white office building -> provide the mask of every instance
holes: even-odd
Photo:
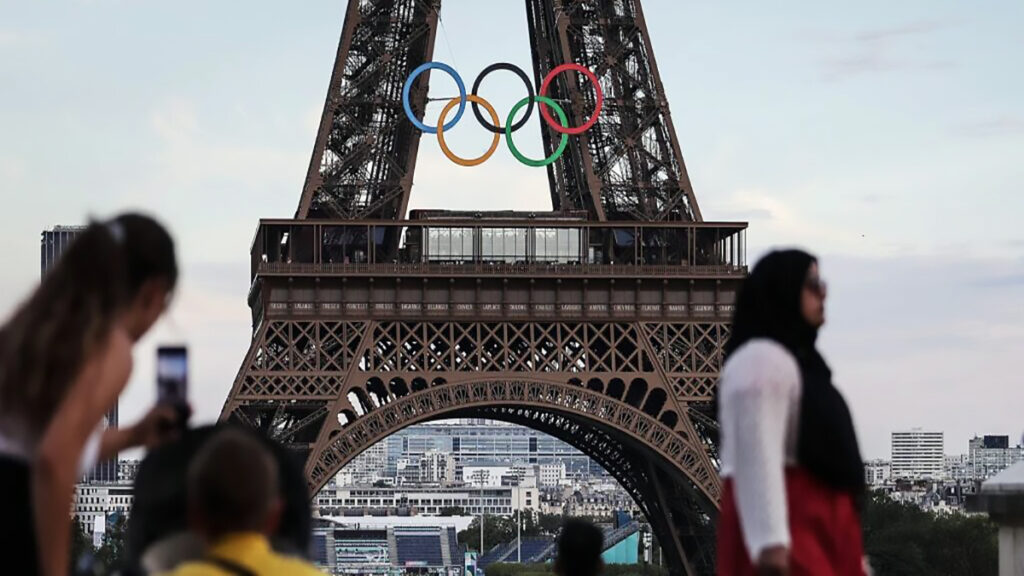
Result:
[[[944,450],[944,436],[942,432],[930,432],[918,428],[903,432],[893,432],[891,438],[891,473],[894,480],[919,480],[928,479],[937,480],[942,479],[944,472],[945,457]]]
[[[429,450],[420,457],[419,464],[419,482],[427,484],[432,484],[449,485],[455,482],[456,476],[456,466],[454,457],[450,454],[436,450]]]
[[[1024,458],[1024,449],[1020,445],[1010,446],[1008,436],[984,435],[986,436],[972,438],[969,442],[968,467],[971,478],[977,480],[986,480],[1020,461]]]
[[[564,462],[556,462],[558,463],[543,464],[539,465],[539,472],[538,477],[539,485],[543,487],[555,487],[567,484],[567,479],[566,468]]]
[[[892,471],[891,462],[887,460],[873,460],[865,462],[865,481],[866,485],[871,487],[887,485],[890,481],[892,476]]]
[[[463,466],[478,466],[484,464],[499,463],[511,466],[523,466],[561,463],[565,464],[567,476],[581,479],[607,475],[604,471],[588,457],[567,443],[529,428],[486,420],[484,424],[468,424],[462,421],[441,421],[411,426],[392,435],[382,442],[387,445],[387,477],[398,477],[398,460],[407,459],[415,465],[422,455],[431,450],[449,453],[455,458],[457,479],[470,482],[463,470]]]
[[[944,480],[952,482],[965,482],[972,479],[970,468],[970,461],[968,455],[945,455],[944,474]]]
[[[117,512],[127,516],[131,509],[134,498],[132,485],[128,484],[104,483],[81,483],[76,485],[74,499],[74,519],[83,525],[89,534],[93,533],[98,519],[105,521],[108,515]]]
[[[415,515],[431,516],[441,514],[445,508],[461,508],[465,514],[475,515],[480,513],[510,516],[517,510],[540,512],[540,495],[537,486],[471,487],[421,487],[405,488],[364,486],[360,487],[336,487],[328,486],[318,494],[316,504],[320,515],[346,514],[346,512],[359,512],[363,514],[384,515],[395,513],[399,510],[407,510]]]
[[[337,479],[337,483],[341,485],[356,485],[371,484],[384,477],[387,465],[387,444],[383,442],[378,442],[365,450],[339,471]]]

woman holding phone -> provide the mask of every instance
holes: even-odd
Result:
[[[133,427],[102,431],[99,425],[128,382],[132,367],[131,349],[165,311],[178,276],[173,240],[161,225],[147,216],[126,214],[102,223],[93,223],[78,236],[35,291],[0,328],[0,495],[0,553],[6,573],[32,575],[67,576],[70,540],[70,511],[75,481],[96,462],[130,446],[153,446],[172,428],[177,418],[173,407],[157,406]]]

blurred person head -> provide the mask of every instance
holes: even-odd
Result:
[[[557,554],[554,565],[554,572],[560,576],[594,576],[602,572],[604,565],[601,556],[603,549],[603,532],[591,523],[580,519],[569,519],[564,524],[557,540]]]
[[[236,429],[225,429],[218,432],[203,445],[189,466],[187,477],[188,511],[190,528],[210,543],[228,534],[254,531],[268,536],[276,532],[283,508],[280,496],[278,465],[274,457],[262,441],[251,433]]]
[[[94,222],[78,235],[43,279],[40,285],[0,330],[0,416],[16,415],[36,433],[44,429],[82,365],[102,345],[115,327],[121,327],[135,342],[146,333],[166,308],[178,277],[174,243],[167,231],[151,217],[128,213],[104,222]]]
[[[817,259],[804,251],[792,249],[771,252],[759,260],[741,287],[733,320],[731,337],[725,346],[726,355],[730,354],[748,340],[761,337],[776,340],[790,350],[813,348],[818,330],[825,322],[826,285],[819,275]]]

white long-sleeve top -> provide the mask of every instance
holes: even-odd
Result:
[[[756,562],[763,550],[774,545],[790,547],[784,467],[796,463],[797,426],[802,385],[799,367],[793,355],[776,341],[764,338],[755,338],[741,345],[724,364],[719,385],[719,415],[721,442],[721,477],[732,479],[738,515],[745,545],[752,561]]]

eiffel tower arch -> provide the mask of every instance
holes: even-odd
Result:
[[[432,59],[441,0],[350,0],[312,157],[294,219],[261,219],[252,245],[250,304],[254,336],[220,417],[245,424],[283,443],[303,459],[313,492],[363,449],[411,424],[445,418],[488,418],[526,425],[571,443],[599,463],[622,484],[648,518],[673,574],[708,574],[714,571],[714,528],[720,490],[717,474],[717,426],[710,408],[738,286],[745,274],[745,222],[704,222],[687,175],[639,0],[526,0],[536,86],[555,66],[578,63],[598,76],[605,104],[590,130],[571,137],[564,154],[547,168],[552,204],[551,212],[463,212],[436,210],[407,212],[421,132],[405,117],[402,88],[412,70]],[[560,74],[547,93],[564,107],[570,126],[583,125],[596,107],[596,92],[582,75]],[[410,105],[420,119],[426,108],[429,72],[411,84]],[[544,127],[541,138],[546,155],[558,147],[560,135]]]

